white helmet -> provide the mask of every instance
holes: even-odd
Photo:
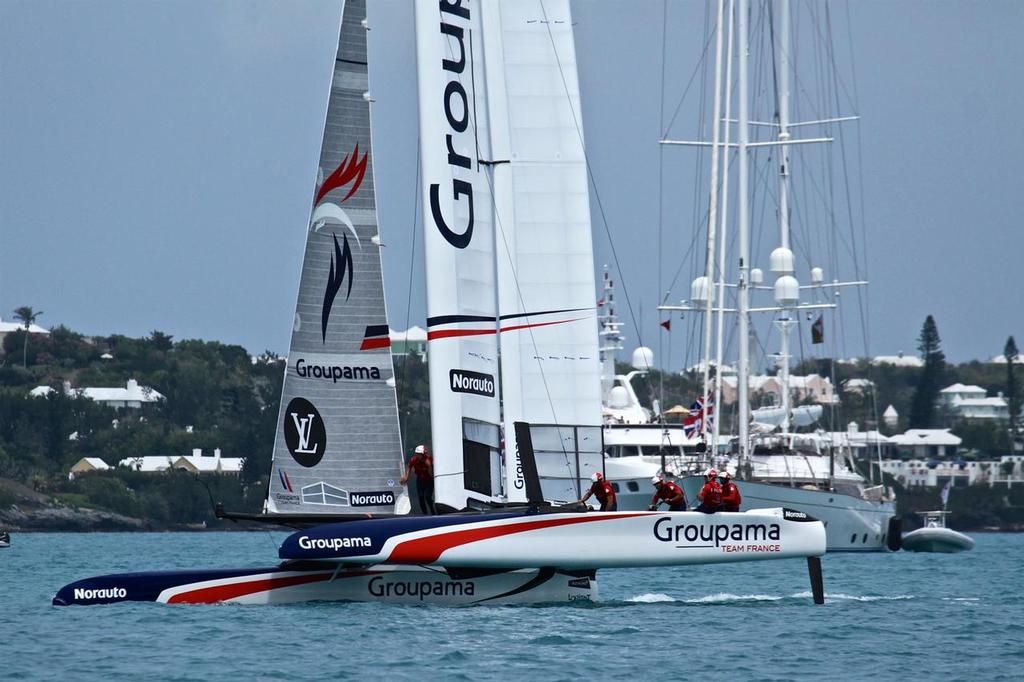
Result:
[[[658,484],[663,482],[663,478],[659,475],[655,475],[657,476],[652,477],[651,481],[652,485],[658,485]]]
[[[415,454],[425,454],[426,452],[426,446],[421,444],[421,445],[416,446],[415,450]]]
[[[592,474],[591,478],[592,482],[596,483],[602,480],[603,480],[603,476],[600,472],[596,472]]]
[[[720,477],[727,480],[731,478],[731,474],[726,470],[723,469],[719,474]]]
[[[718,476],[718,472],[713,468],[710,468],[705,471],[705,476],[708,478],[714,478]]]

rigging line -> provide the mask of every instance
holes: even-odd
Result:
[[[594,189],[594,195],[616,267],[628,310],[636,332],[638,341],[643,345],[643,338],[642,331],[637,321],[630,298],[604,207],[590,160],[589,154],[584,143],[582,129],[578,115],[572,101],[561,60],[559,56],[543,0],[538,0],[545,20],[545,25],[552,47],[569,108],[572,114],[573,121],[581,147],[587,172],[591,185]]]
[[[706,37],[702,52],[679,99],[667,126],[660,128],[661,138],[667,136],[673,125],[685,101],[691,87],[698,73],[703,71],[702,67],[704,66],[710,45],[712,34],[708,34],[706,25],[705,32]]]
[[[412,235],[409,264],[409,275],[405,318],[406,352],[403,356],[401,364],[399,383],[403,388],[403,392],[409,391],[405,383],[407,375],[407,365],[410,352],[408,333],[411,316],[411,300],[413,288],[413,273],[415,261],[417,238],[417,224],[420,204],[419,200],[420,196],[421,155],[419,134],[417,137],[416,171],[414,181],[415,185],[412,221],[411,220]],[[409,444],[402,442],[404,463],[404,450]],[[406,415],[406,426],[408,426],[409,415]]]

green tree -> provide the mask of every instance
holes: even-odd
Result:
[[[941,342],[935,321],[932,315],[928,315],[922,327],[918,341],[918,348],[924,363],[913,397],[909,420],[910,428],[930,428],[935,424],[936,406],[945,369],[945,356],[941,349]]]
[[[1007,340],[1004,349],[1004,353],[1007,363],[1006,386],[1006,397],[1009,411],[1010,447],[1012,452],[1015,438],[1017,434],[1017,424],[1021,406],[1020,388],[1015,372],[1015,363],[1019,355],[1014,337],[1010,336]]]
[[[158,330],[152,330],[150,337],[150,342],[156,350],[167,352],[173,347],[173,335],[170,335]]]
[[[43,314],[43,311],[36,311],[30,306],[22,306],[15,309],[13,312],[14,317],[23,323],[25,330],[23,346],[23,367],[27,367],[27,349],[30,326]]]

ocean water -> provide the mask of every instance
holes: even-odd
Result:
[[[281,606],[172,606],[136,603],[93,607],[52,607],[53,592],[70,581],[98,574],[139,570],[272,565],[283,532],[246,533],[84,534],[17,534],[11,549],[0,550],[0,680],[247,680],[294,679],[481,680],[680,679],[694,675],[703,678],[777,680],[805,678],[933,680],[1024,678],[1024,534],[977,534],[975,550],[957,555],[910,554],[830,555],[823,559],[827,604],[812,606],[804,560],[660,569],[599,571],[601,603],[593,604],[453,608],[352,603],[327,603]]]

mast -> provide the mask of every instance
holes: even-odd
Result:
[[[738,34],[740,55],[738,69],[738,218],[738,247],[739,251],[737,301],[739,324],[739,352],[737,371],[738,388],[739,450],[741,467],[749,467],[749,302],[748,280],[749,276],[749,199],[748,154],[749,132],[748,91],[748,61],[749,57],[748,24],[749,0],[739,0]]]
[[[779,218],[780,248],[790,252],[788,260],[780,259],[782,266],[775,273],[784,276],[793,274],[792,257],[790,249],[789,202],[789,159],[787,142],[790,136],[789,130],[790,68],[790,21],[789,0],[778,0],[779,16],[779,26],[778,131],[780,161],[779,166]],[[790,388],[790,332],[795,323],[784,306],[776,325],[780,332],[781,387],[783,415],[779,430],[784,434],[789,432],[790,424],[791,395]]]
[[[719,143],[721,120],[720,112],[722,81],[721,64],[722,60],[724,0],[718,0],[717,6],[715,67],[714,82],[710,188],[705,284],[706,288],[704,293],[705,303],[703,391],[705,417],[701,421],[701,429],[703,440],[707,442],[708,420],[706,416],[711,408],[707,403],[709,389],[712,336],[713,308],[714,299],[711,289],[714,281],[716,244],[719,159]]]
[[[726,236],[727,227],[729,175],[728,152],[730,141],[730,128],[726,124],[723,145],[726,151],[722,159],[723,174],[722,178],[722,206],[720,222],[720,243],[718,251],[718,265],[719,275],[717,291],[716,363],[716,375],[713,407],[715,411],[720,411],[721,397],[723,352],[725,288],[726,268],[725,258],[727,241]],[[735,0],[729,0],[727,23],[729,27],[726,52],[727,56],[725,84],[725,104],[724,121],[729,122],[731,114],[731,91],[733,55]],[[721,414],[715,414],[712,444],[712,452],[717,454],[720,437]]]

